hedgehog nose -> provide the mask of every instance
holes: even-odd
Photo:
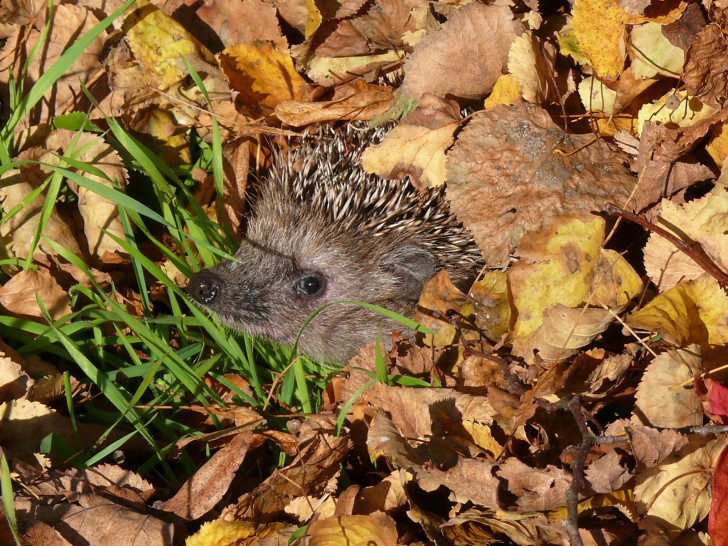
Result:
[[[221,290],[222,284],[222,280],[215,274],[208,270],[203,270],[191,276],[187,289],[187,293],[198,302],[203,304],[208,305],[214,301],[218,296]]]

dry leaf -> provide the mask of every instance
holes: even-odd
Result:
[[[626,322],[633,327],[644,330],[658,332],[674,345],[681,347],[694,343],[702,346],[713,345],[724,345],[728,343],[728,326],[723,318],[728,315],[728,297],[713,277],[705,274],[693,281],[684,281],[667,291],[660,294],[646,305],[628,317]]]
[[[310,546],[345,546],[351,544],[366,544],[370,546],[385,546],[396,544],[398,536],[394,520],[383,514],[374,514],[369,516],[363,515],[355,515],[340,517],[318,519],[308,527],[309,542]]]
[[[192,520],[200,518],[213,508],[227,493],[229,485],[249,451],[262,443],[263,439],[260,435],[256,435],[249,431],[239,433],[223,448],[216,453],[182,486],[174,497],[158,505],[159,509],[167,512],[171,512],[187,520]]]
[[[276,17],[277,11],[274,6],[261,0],[230,0],[211,3],[204,3],[196,10],[196,14],[206,23],[225,47],[242,43],[250,43],[261,40],[272,42],[275,47],[282,51],[286,51],[288,47],[288,42],[282,34]]]
[[[572,212],[587,213],[602,209],[609,202],[624,206],[636,182],[633,176],[623,165],[623,155],[613,151],[603,142],[584,135],[566,135],[554,123],[545,110],[524,106],[514,107],[499,106],[487,113],[476,113],[459,135],[447,157],[447,195],[458,218],[472,233],[488,264],[505,266],[524,233],[528,231],[537,231],[556,215]]]
[[[625,44],[627,14],[620,8],[615,0],[577,0],[572,11],[573,17],[572,25],[581,50],[588,58],[600,77],[613,80],[617,79],[623,69],[626,56],[626,42]]]
[[[4,285],[0,289],[0,303],[6,310],[15,315],[45,322],[45,318],[37,301],[37,297],[39,297],[53,320],[57,320],[71,312],[70,305],[70,299],[67,293],[47,270],[25,270],[15,275]]]
[[[426,92],[442,98],[451,96],[472,99],[482,98],[492,90],[493,86],[507,64],[509,50],[512,42],[522,30],[520,23],[513,21],[513,15],[508,5],[486,5],[471,3],[454,12],[440,31],[427,33],[405,64],[405,78],[401,89],[408,96],[417,100]]]
[[[310,91],[306,82],[295,70],[291,57],[267,43],[255,43],[251,44],[239,44],[228,47],[218,55],[219,62],[233,89],[239,92],[248,106],[262,109],[264,113],[272,112],[278,104],[286,100],[303,100],[309,98]]]
[[[454,132],[457,128],[457,119],[439,110],[440,115],[436,121],[425,112],[415,111],[398,125],[394,127],[380,144],[368,147],[362,155],[362,166],[366,171],[387,179],[402,179],[407,175],[414,185],[420,189],[439,186],[444,184],[446,174],[445,163],[445,150],[452,144]],[[420,124],[424,120],[429,121],[427,125]]]
[[[554,64],[556,52],[552,44],[543,42],[534,35],[531,31],[527,31],[513,41],[509,52],[508,63],[508,71],[517,82],[522,92],[523,98],[528,102],[539,105],[543,103],[549,95],[554,75]]]
[[[691,386],[678,386],[690,381],[697,375],[706,371],[698,347],[692,346],[685,350],[668,351],[657,356],[647,368],[637,389],[635,409],[632,420],[636,423],[666,428],[675,428],[701,425],[704,417],[701,401]]]
[[[658,518],[671,525],[670,534],[674,539],[680,531],[706,518],[710,509],[710,485],[717,460],[726,443],[726,437],[720,437],[706,442],[704,438],[697,437],[681,450],[678,456],[640,474],[637,478],[637,483],[634,489],[636,503],[643,513]]]
[[[40,187],[46,178],[46,174],[36,165],[31,164],[20,170],[12,169],[3,175],[0,187],[0,197],[3,203],[3,210],[9,213],[17,209],[17,213],[10,217],[0,225],[0,233],[3,241],[0,249],[5,257],[16,257],[22,259],[27,258],[31,243],[39,229],[41,211],[45,201],[42,193],[23,207],[22,203],[32,192]],[[70,222],[56,207],[49,216],[43,235],[61,245],[73,254],[82,255],[81,249],[75,235],[75,231]],[[47,261],[46,256],[56,256],[55,251],[41,236],[32,257],[39,262]],[[42,150],[34,149],[33,155],[40,156]],[[20,159],[25,159],[29,154],[21,154]]]
[[[41,33],[34,28],[16,28],[0,52],[0,96],[4,111],[3,119],[7,119],[8,113],[7,109],[11,103],[9,93],[9,78],[12,70],[17,85],[22,85],[26,93],[41,76],[60,56],[69,47],[81,36],[89,31],[99,23],[91,8],[72,4],[58,4],[55,10],[54,23],[47,39],[34,55],[30,55],[31,50],[38,45]],[[22,128],[41,123],[50,123],[55,115],[63,114],[71,110],[84,111],[88,106],[79,85],[79,80],[88,86],[95,76],[103,72],[101,60],[108,34],[105,30],[80,54],[75,62],[55,83],[38,103],[33,110],[16,128],[16,132]],[[31,59],[27,71],[23,70],[27,59]],[[16,80],[20,74],[24,75],[22,84]]]
[[[598,217],[584,217],[570,215],[555,218],[542,232],[529,234],[523,239],[519,252],[522,258],[507,273],[512,301],[517,313],[512,332],[514,354],[524,357],[528,363],[534,363],[536,350],[541,359],[550,362],[561,360],[569,357],[603,331],[628,301],[642,290],[641,280],[624,259],[612,251],[600,249],[604,238],[604,221]],[[604,306],[607,308],[583,308],[584,305]]]
[[[687,243],[696,242],[712,261],[724,271],[728,271],[728,191],[725,186],[717,184],[710,193],[699,199],[680,205],[667,200],[662,201],[657,224]],[[674,287],[678,282],[698,279],[704,272],[703,268],[682,252],[671,242],[653,233],[645,246],[645,268],[651,280],[663,291]]]

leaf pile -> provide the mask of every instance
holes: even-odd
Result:
[[[23,334],[0,344],[3,398],[0,443],[15,488],[14,513],[5,506],[0,540],[10,544],[16,517],[23,543],[158,544],[361,544],[728,544],[728,412],[725,364],[728,346],[728,173],[728,4],[720,0],[601,0],[493,2],[237,0],[209,2],[71,2],[53,6],[2,0],[0,88],[3,110],[0,244],[6,281],[0,290],[3,311],[41,336],[47,321],[78,367],[64,372],[46,358],[63,354]],[[489,265],[467,295],[456,290],[443,271],[424,290],[417,320],[436,332],[412,341],[394,332],[391,352],[368,346],[328,383],[318,412],[299,417],[309,400],[267,413],[268,399],[286,391],[285,371],[263,390],[232,374],[209,375],[202,386],[222,403],[202,406],[199,391],[171,392],[177,418],[199,435],[171,439],[159,457],[178,460],[179,476],[134,464],[149,447],[136,445],[132,433],[72,419],[73,395],[116,424],[125,374],[105,384],[87,356],[73,352],[59,327],[70,322],[92,286],[102,291],[101,310],[122,309],[139,322],[124,329],[98,320],[89,353],[118,347],[150,318],[154,307],[177,309],[157,277],[146,288],[132,281],[129,217],[140,214],[157,222],[143,233],[151,239],[166,227],[174,241],[145,255],[180,287],[191,269],[179,247],[204,221],[175,226],[167,220],[180,195],[161,182],[181,168],[195,185],[192,203],[179,205],[238,231],[248,172],[264,163],[274,136],[293,136],[314,122],[399,121],[384,140],[361,154],[364,168],[385,178],[408,178],[419,188],[445,184],[452,210],[473,235]],[[83,449],[105,445],[109,462],[77,470],[48,455],[51,437]],[[128,349],[150,382],[163,356],[141,344]],[[134,181],[159,202],[159,214],[128,199]],[[211,249],[197,245],[202,261],[214,259]],[[93,403],[100,391],[117,407]],[[161,161],[144,163],[145,150],[152,150]],[[174,340],[164,351],[184,353]]]

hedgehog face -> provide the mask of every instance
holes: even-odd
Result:
[[[315,311],[330,303],[345,301],[356,301],[376,304],[406,314],[414,307],[425,282],[435,274],[435,258],[427,251],[412,244],[380,245],[370,248],[342,236],[330,237],[323,227],[319,230],[282,229],[279,217],[278,233],[287,232],[285,237],[245,239],[236,254],[237,261],[225,261],[214,268],[197,273],[189,280],[188,293],[202,306],[214,312],[230,327],[287,344],[292,345],[306,321]],[[379,313],[351,304],[335,304],[321,311],[303,330],[299,342],[301,352],[323,360],[344,362],[354,355],[358,348],[375,340],[378,331],[397,329],[397,322],[384,319]],[[248,230],[253,234],[268,233],[252,220]]]

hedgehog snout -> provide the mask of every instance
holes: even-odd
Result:
[[[198,302],[204,305],[210,305],[218,297],[222,290],[223,283],[222,279],[210,270],[203,270],[192,275],[188,284],[187,293]]]

